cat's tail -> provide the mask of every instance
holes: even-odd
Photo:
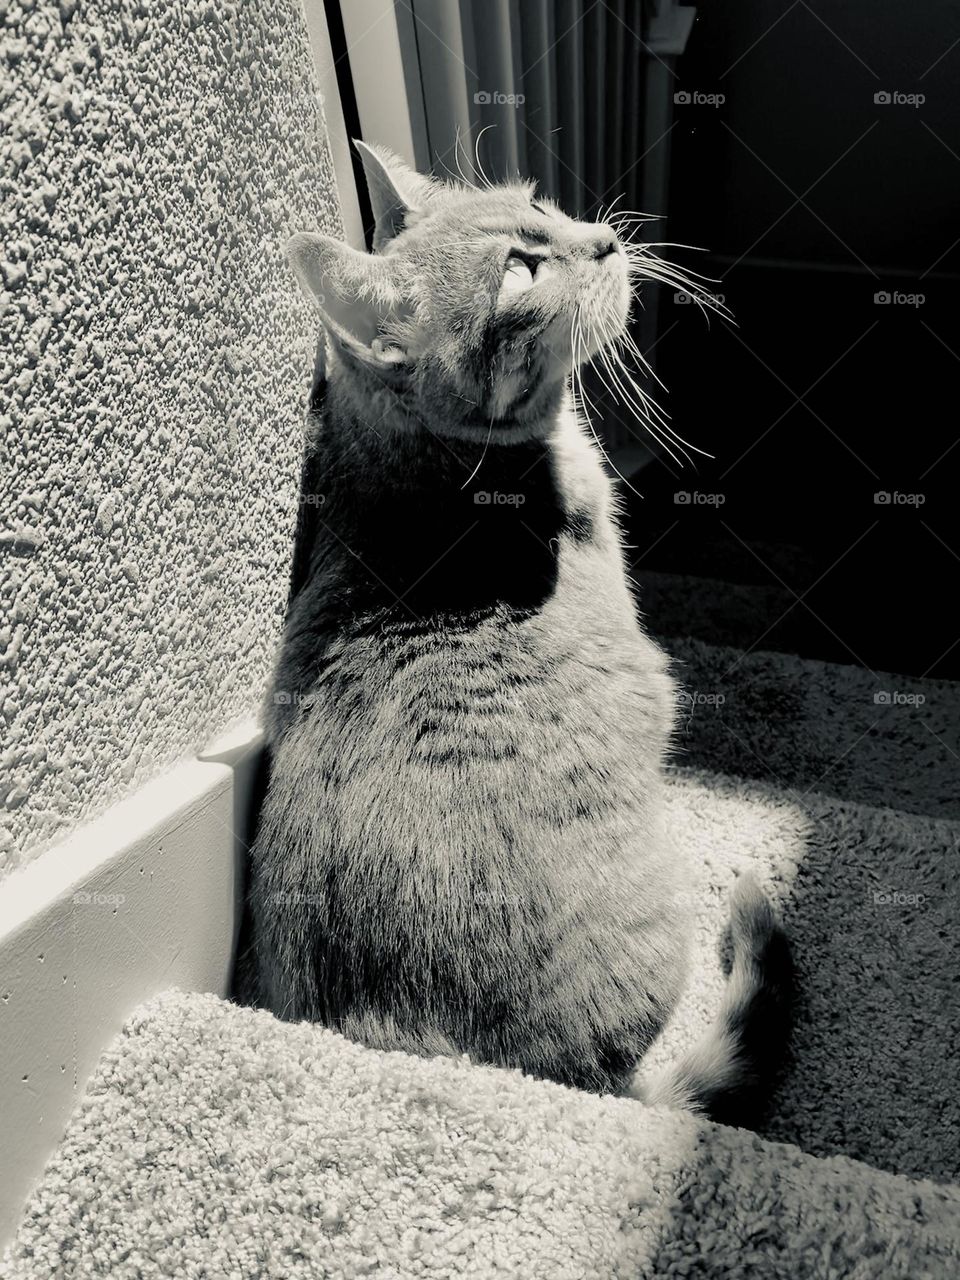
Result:
[[[718,1017],[705,1035],[676,1063],[648,1082],[633,1084],[631,1093],[645,1102],[693,1111],[721,1123],[752,1128],[760,1118],[787,1046],[793,997],[793,965],[788,941],[763,890],[751,875],[740,875],[731,897],[731,929],[734,958]]]

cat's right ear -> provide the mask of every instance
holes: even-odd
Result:
[[[373,249],[378,252],[391,240],[412,223],[438,188],[434,180],[418,173],[385,147],[369,145],[355,138],[353,143],[362,161],[375,223],[373,237]]]

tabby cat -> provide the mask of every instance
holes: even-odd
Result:
[[[631,261],[611,225],[574,221],[524,183],[477,187],[425,178],[382,149],[360,145],[376,221],[373,253],[359,252],[327,236],[300,233],[288,246],[292,266],[318,308],[323,332],[308,424],[300,523],[287,621],[266,711],[270,778],[252,858],[250,901],[259,1001],[282,1018],[316,1020],[370,1046],[425,1054],[461,1054],[597,1092],[624,1092],[725,1117],[749,1095],[780,1010],[786,945],[760,888],[743,876],[733,891],[734,966],[719,1020],[704,1043],[644,1091],[635,1081],[636,1067],[671,1013],[684,984],[695,879],[676,848],[664,816],[662,769],[674,722],[675,688],[665,656],[640,627],[625,575],[614,495],[600,456],[571,399],[571,369],[609,348],[625,331],[631,299]]]

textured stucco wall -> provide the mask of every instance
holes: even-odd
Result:
[[[280,622],[295,511],[300,429],[317,327],[282,258],[282,242],[296,228],[339,230],[339,216],[319,97],[298,0],[243,0],[239,3],[113,0],[0,0],[0,876],[22,863],[258,705]]]

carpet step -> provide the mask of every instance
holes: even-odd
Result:
[[[557,1280],[596,1276],[647,1278],[707,1274],[738,1280],[801,1276],[856,1276],[862,1280],[936,1280],[956,1276],[960,1257],[960,1191],[886,1174],[845,1159],[821,1160],[738,1131],[624,1100],[596,1097],[456,1059],[425,1060],[367,1050],[315,1026],[285,1024],[208,996],[171,993],[140,1010],[102,1061],[87,1097],[27,1213],[5,1272],[13,1280],[58,1276],[163,1277],[434,1277],[510,1275]]]
[[[795,956],[800,989],[791,1057],[761,1136],[718,1128],[623,1100],[597,1099],[504,1071],[369,1052],[317,1027],[296,1027],[201,996],[172,996],[142,1011],[103,1059],[85,1103],[40,1183],[18,1233],[10,1276],[359,1275],[382,1270],[397,1277],[454,1275],[451,1250],[480,1259],[475,1274],[574,1275],[679,1275],[689,1251],[709,1254],[712,1275],[954,1276],[960,1251],[960,1189],[934,1186],[960,1178],[960,1115],[953,1085],[960,1034],[960,941],[955,894],[960,824],[808,794],[802,804],[774,786],[683,769],[668,781],[669,829],[694,868],[695,944],[687,993],[646,1067],[675,1058],[714,1017],[724,981],[721,960],[729,891],[737,873],[751,868],[778,900]],[[604,1266],[591,1270],[581,1251],[588,1246]]]
[[[660,641],[675,660],[675,672],[683,687],[675,755],[680,763],[771,783],[796,799],[813,790],[862,803],[943,818],[960,818],[960,683],[906,677],[764,651],[747,652],[690,639],[667,638]]]
[[[648,1056],[650,1068],[669,1060],[695,1041],[714,1016],[725,979],[721,965],[729,889],[739,871],[751,869],[776,897],[794,956],[799,988],[790,1060],[761,1134],[818,1155],[844,1154],[893,1172],[950,1181],[960,1180],[960,1100],[955,1085],[960,1033],[960,913],[956,890],[960,861],[960,823],[848,802],[812,792],[799,802],[776,787],[695,770],[678,770],[670,781],[671,830],[681,850],[699,871],[693,892],[697,913],[696,947],[686,994],[660,1042]]]

